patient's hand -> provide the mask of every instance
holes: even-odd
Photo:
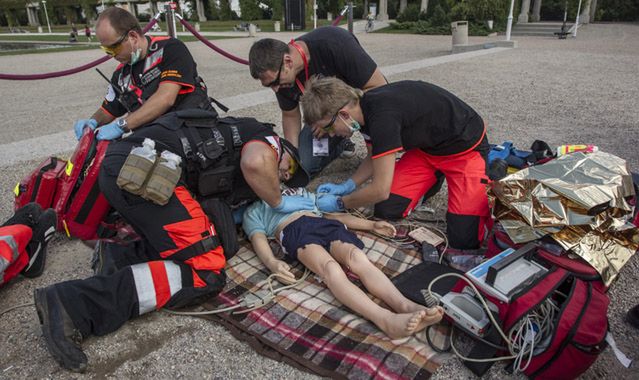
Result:
[[[396,233],[396,231],[395,227],[391,224],[385,221],[374,221],[373,231],[378,234],[390,237],[394,237]]]
[[[290,271],[290,267],[285,261],[274,259],[267,263],[267,266],[272,273],[277,275],[276,278],[281,282],[285,284],[293,284],[296,280],[295,276]]]

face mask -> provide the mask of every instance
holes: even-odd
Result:
[[[140,60],[142,48],[138,48],[131,52],[130,66],[135,64]]]
[[[350,126],[349,126],[352,133],[353,131],[353,133],[360,130],[361,129],[361,125],[356,121],[357,120],[351,119],[352,121]]]
[[[360,130],[361,129],[361,125],[354,119],[351,116],[351,120],[350,124],[344,119],[343,119],[340,114],[340,119],[348,126],[351,132],[352,133],[353,133]]]

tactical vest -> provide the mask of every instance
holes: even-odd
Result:
[[[256,194],[246,182],[240,168],[241,150],[245,143],[254,140],[264,141],[271,144],[268,138],[272,136],[277,136],[273,129],[273,125],[260,122],[253,118],[237,118],[233,117],[217,118],[217,115],[203,110],[191,109],[171,113],[162,117],[155,122],[175,131],[179,138],[185,158],[185,181],[189,189],[194,192],[199,199],[216,198],[222,200],[234,209],[258,199]]]

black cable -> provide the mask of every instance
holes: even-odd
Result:
[[[455,326],[456,325],[451,325],[451,329],[455,329],[456,328],[461,331],[470,336],[471,338],[472,339],[477,340],[496,349],[504,351],[508,351],[508,347],[500,346],[497,345],[478,336],[466,329],[460,326]]]
[[[434,345],[430,338],[430,331],[433,326],[434,325],[429,325],[426,329],[425,333],[427,342],[432,349],[438,353],[449,353],[451,349],[449,346],[446,350],[438,348],[436,345]]]

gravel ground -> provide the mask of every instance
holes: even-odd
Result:
[[[633,170],[639,170],[639,68],[639,24],[592,24],[580,29],[578,38],[565,40],[519,37],[516,49],[393,75],[390,80],[421,79],[435,83],[455,93],[480,112],[489,125],[489,137],[492,142],[515,141],[518,147],[527,148],[536,139],[545,140],[552,146],[568,143],[590,143],[626,159]],[[262,378],[293,379],[314,377],[284,364],[259,356],[248,345],[234,339],[221,327],[204,320],[153,313],[132,321],[108,337],[90,337],[82,344],[89,358],[89,369],[85,375],[71,374],[59,368],[47,353],[33,308],[27,306],[0,317],[1,335],[0,378],[135,378],[146,377],[169,378]],[[103,95],[106,84],[92,69],[82,73],[62,78],[27,82],[0,81],[0,141],[33,153],[33,160],[14,164],[0,163],[3,173],[0,179],[0,216],[3,220],[11,214],[13,185],[40,161],[39,146],[26,139],[69,131],[74,121],[91,115]],[[90,248],[60,236],[51,243],[46,272],[38,279],[17,279],[0,290],[0,310],[31,301],[33,289],[64,280],[89,277]],[[361,34],[357,37],[381,67],[448,54],[451,36]],[[249,77],[247,68],[213,53],[200,42],[187,43],[214,97],[220,99],[260,90],[259,83]],[[639,343],[639,332],[622,321],[625,311],[637,303],[638,261],[632,258],[611,290],[610,325],[620,348],[633,359]],[[95,50],[20,56],[0,56],[0,73],[36,73],[68,69],[97,58]],[[608,349],[582,378],[588,379],[611,378],[639,378],[639,370],[622,368]],[[277,105],[271,102],[236,111],[235,115],[252,116],[264,121],[279,123]],[[436,372],[435,379],[473,378],[457,359],[450,359]],[[324,172],[325,179],[344,179],[356,166],[357,160],[336,161]],[[215,40],[217,46],[245,58],[253,39]],[[497,364],[485,377],[492,379],[509,378]],[[445,207],[445,196],[439,195],[429,204],[441,214]],[[101,70],[109,74],[115,64],[101,64]],[[292,33],[272,34],[286,41]],[[67,157],[75,142],[69,140],[68,151],[59,154]],[[484,42],[489,39],[471,38],[470,43]],[[360,143],[360,159],[364,151]]]

